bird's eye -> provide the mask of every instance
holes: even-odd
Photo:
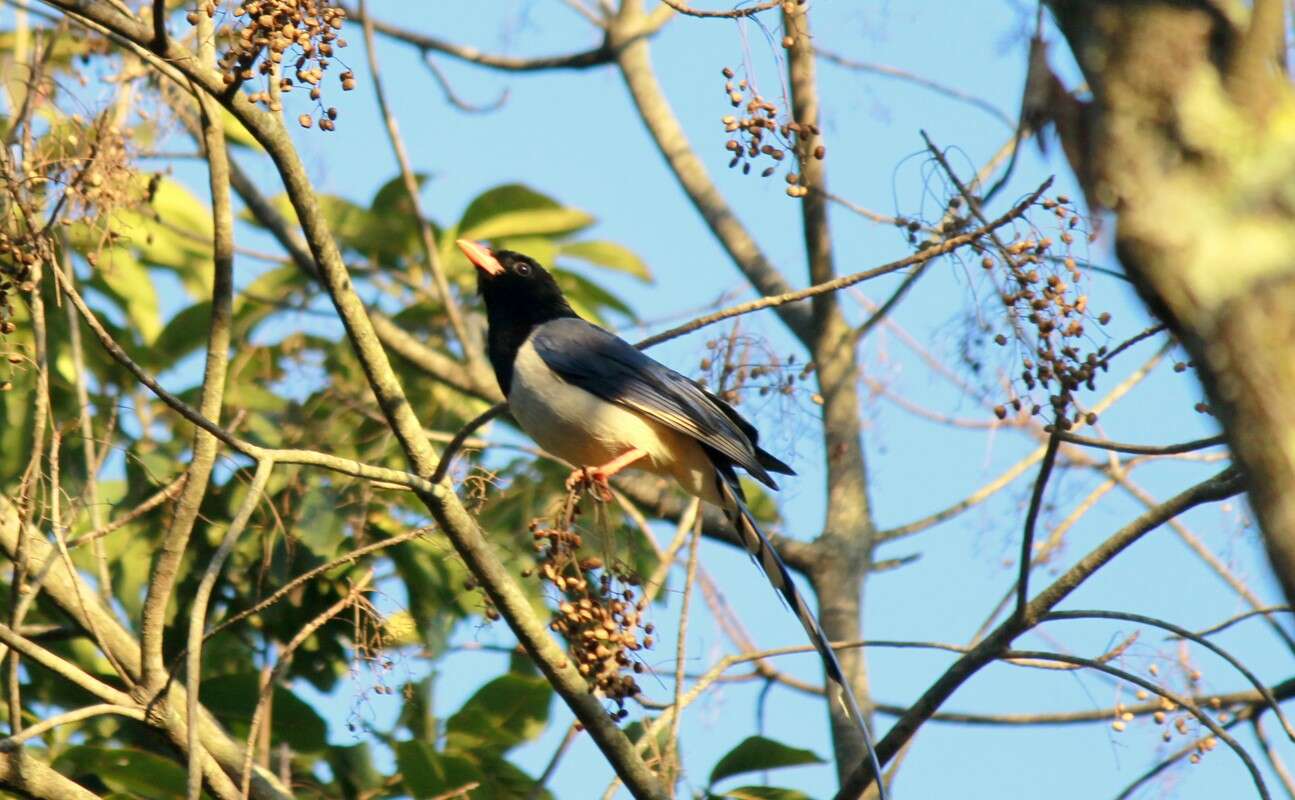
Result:
[[[524,262],[518,262],[514,267],[514,272],[521,277],[528,277],[531,273],[531,269],[530,265]]]

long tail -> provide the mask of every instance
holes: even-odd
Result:
[[[716,481],[725,513],[738,532],[744,545],[754,560],[758,562],[776,591],[796,615],[813,645],[820,655],[830,685],[827,691],[840,703],[860,732],[875,775],[880,800],[887,800],[881,766],[876,751],[874,740],[836,655],[817,619],[797,590],[787,567],[769,540],[752,518],[735,478],[731,480],[716,469]]]

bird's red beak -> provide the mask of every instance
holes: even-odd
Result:
[[[502,274],[505,270],[490,250],[473,241],[465,239],[457,239],[456,244],[470,262],[489,276],[494,277]]]

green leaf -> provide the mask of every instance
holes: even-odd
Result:
[[[726,791],[719,795],[709,794],[707,800],[718,800],[722,798],[726,800],[811,800],[810,796],[798,790],[777,787],[761,786],[746,786]]]
[[[225,107],[221,105],[222,125],[226,139],[231,144],[243,147],[259,152],[264,152],[264,149],[247,130],[239,120]]]
[[[562,244],[559,248],[559,255],[574,258],[603,267],[626,273],[647,282],[652,280],[651,272],[645,262],[626,247],[610,241],[593,240]]]
[[[575,273],[554,269],[553,276],[573,308],[578,313],[597,322],[605,321],[605,311],[614,311],[632,319],[635,318],[632,308],[611,293],[589,280]]]
[[[168,227],[189,233],[197,242],[210,242],[212,238],[212,223],[210,210],[206,204],[182,184],[175,180],[164,177],[158,181],[150,204],[158,216]]]
[[[403,783],[408,792],[415,797],[432,797],[450,792],[483,781],[481,771],[467,758],[438,752],[431,744],[421,741],[405,741],[396,745],[397,764],[400,770]]]
[[[563,206],[551,198],[521,184],[507,184],[487,191],[473,200],[465,212],[458,226],[457,237],[481,240],[490,240],[507,237],[538,235],[556,235],[574,232],[593,224],[595,218],[583,211]]]
[[[403,176],[398,174],[377,190],[370,205],[370,211],[375,214],[413,215],[413,207],[404,184]],[[418,172],[414,174],[415,184],[420,190],[430,176],[426,173]]]
[[[321,558],[333,558],[337,553],[340,546],[347,538],[345,530],[346,521],[344,517],[337,513],[340,498],[331,488],[320,486],[307,494],[299,512],[299,519],[292,531],[299,541]]]
[[[372,797],[375,790],[383,785],[383,776],[376,768],[373,762],[373,756],[368,742],[361,743],[349,746],[330,746],[327,751],[325,757],[334,777],[335,784],[345,798]]]
[[[320,753],[327,749],[327,725],[311,705],[297,696],[287,687],[277,686],[272,699],[273,713],[270,717],[274,741],[287,741],[295,751],[303,753]],[[221,720],[244,735],[247,731],[258,695],[259,677],[257,673],[240,673],[206,678],[201,683],[201,701]]]
[[[143,342],[149,344],[155,341],[162,328],[157,295],[147,269],[125,250],[114,248],[104,250],[99,257],[92,276],[91,284],[100,286],[117,301]]]
[[[784,767],[826,763],[823,759],[811,751],[792,747],[764,737],[752,736],[744,740],[722,757],[713,769],[709,780],[712,785],[725,778],[747,772],[771,770]]]
[[[95,777],[111,790],[144,800],[169,800],[186,797],[186,771],[173,761],[149,752],[124,748],[102,748],[86,746],[76,746],[63,753],[55,760],[54,765],[59,771],[74,778],[84,775]]]
[[[549,684],[541,677],[519,675],[510,673],[499,677],[482,686],[447,722],[447,750],[458,750],[478,754],[482,749],[503,752],[542,733],[548,719],[552,690]]]
[[[160,369],[172,365],[203,345],[209,332],[211,319],[211,304],[208,299],[186,307],[174,315],[168,322],[156,339],[156,345],[147,355],[146,363]]]

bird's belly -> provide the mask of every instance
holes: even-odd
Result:
[[[645,451],[646,457],[632,465],[676,479],[685,491],[711,501],[717,494],[714,484],[714,469],[706,453],[695,439],[564,381],[548,368],[527,342],[521,347],[515,360],[508,400],[511,413],[521,428],[545,450],[577,466],[600,466],[635,448]]]

